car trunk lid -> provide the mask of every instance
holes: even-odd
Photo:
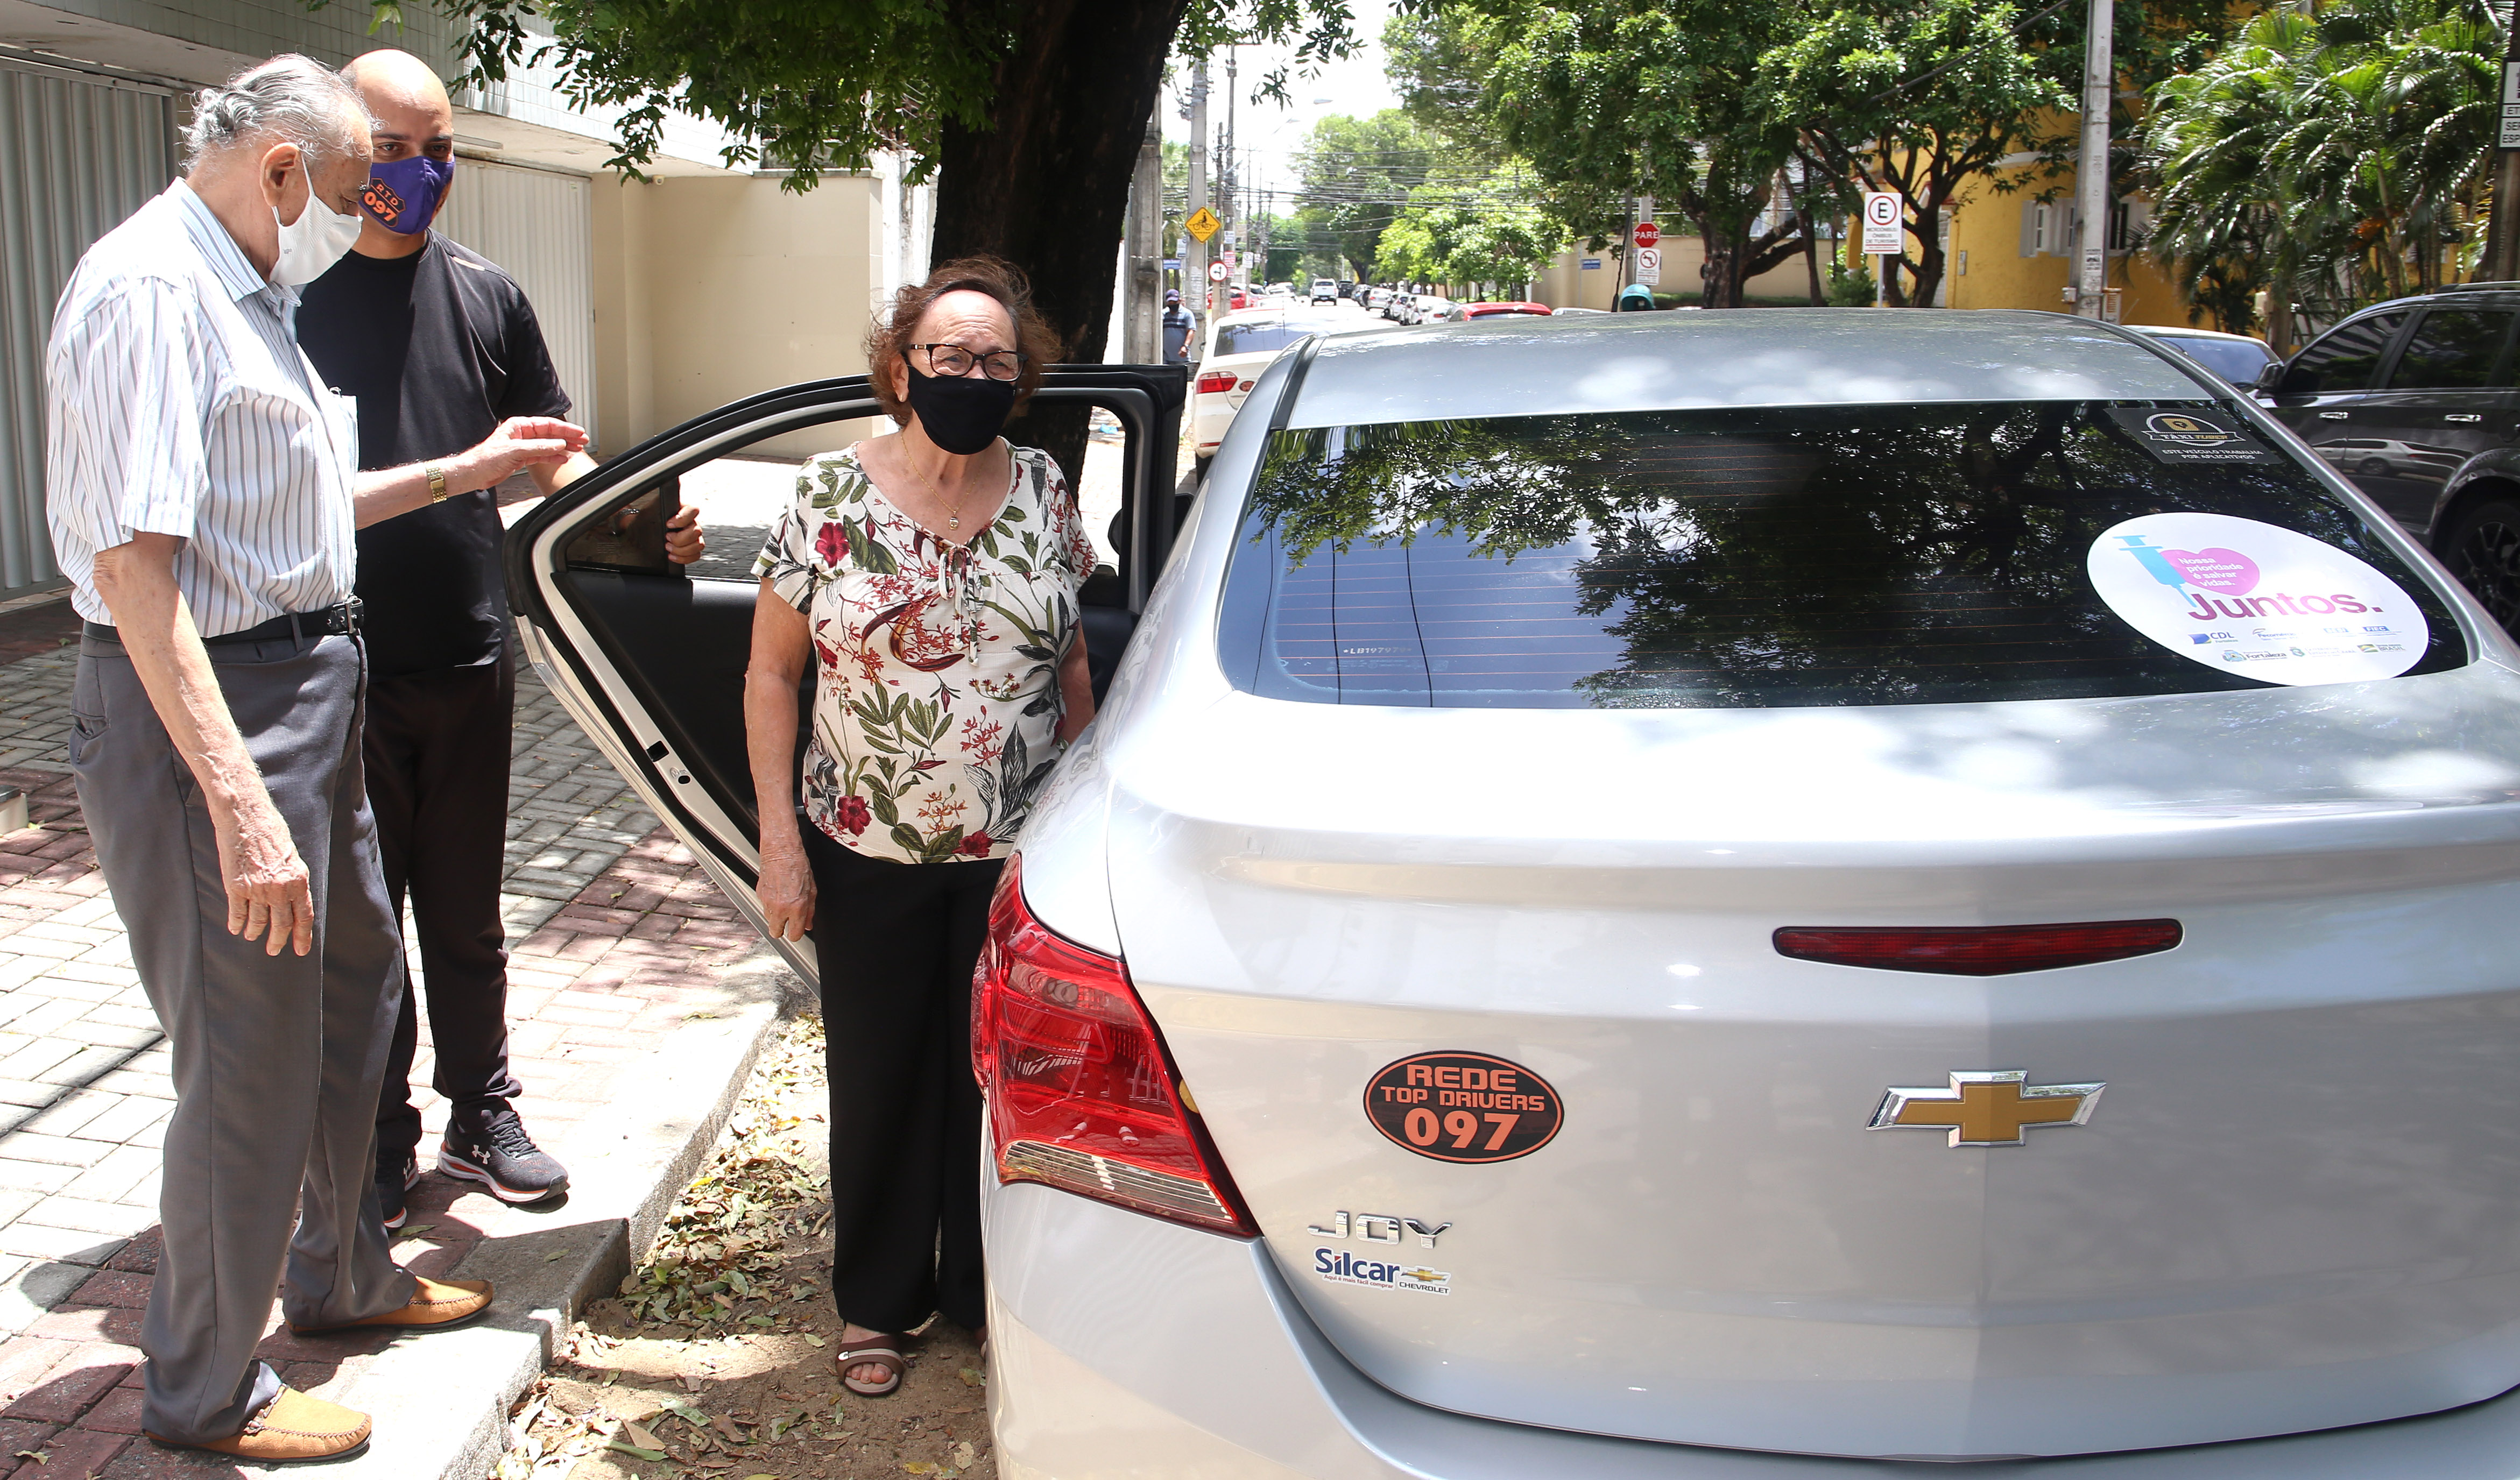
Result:
[[[1112,895],[1128,964],[1289,1284],[1349,1361],[1418,1402],[1517,1421],[1680,1442],[1850,1455],[1970,1458],[2189,1444],[2382,1418],[2472,1402],[2520,1383],[2519,991],[2490,925],[2520,897],[2520,679],[2482,663],[2390,683],[2123,699],[1780,710],[1439,710],[1284,703],[1235,694],[1168,725],[1131,732],[1113,762]],[[1977,977],[1850,967],[1779,955],[1779,927],[2007,924],[2176,919],[2184,937],[2173,951],[2058,969]],[[2017,1146],[1952,1145],[1947,1128],[1868,1129],[1895,1095],[1929,1106],[1961,1076],[2011,1072],[2025,1091],[2105,1085],[2083,1125],[2030,1125]],[[1436,1141],[1374,1120],[1375,1087],[1429,1090]],[[1556,1118],[1549,1139],[1484,1155],[1492,1111]],[[1443,1119],[1456,1108],[1482,1116],[1467,1157]],[[1270,757],[1265,783],[1220,757]]]

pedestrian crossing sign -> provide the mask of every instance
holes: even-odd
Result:
[[[1215,235],[1221,228],[1222,222],[1208,207],[1202,206],[1186,221],[1186,227],[1194,238],[1203,244]]]

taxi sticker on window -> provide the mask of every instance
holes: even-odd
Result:
[[[2260,521],[2222,515],[2181,513],[2143,516],[2115,525],[2092,544],[2086,566],[2095,592],[2111,610],[2149,640],[2209,667],[2290,686],[2377,680],[2400,675],[2425,655],[2430,640],[2428,624],[2407,592],[2364,561],[2309,536]]]
[[[1464,1164],[1512,1160],[1539,1149],[1556,1135],[1563,1117],[1559,1096],[1539,1074],[1510,1060],[1475,1053],[1436,1052],[1413,1055],[1385,1066],[1370,1080],[1365,1096],[1366,1114],[1376,1130],[1401,1147],[1433,1159]]]
[[[2281,461],[2276,454],[2244,428],[2228,413],[2190,409],[2155,410],[2111,408],[2106,414],[2157,462],[2173,465],[2272,465]]]

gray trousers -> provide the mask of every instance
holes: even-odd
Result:
[[[364,650],[352,637],[216,646],[208,650],[227,704],[310,874],[316,918],[313,952],[302,958],[231,935],[213,827],[204,801],[119,645],[83,638],[73,695],[72,769],[99,862],[128,934],[135,964],[171,1048],[177,1103],[166,1132],[160,1210],[164,1243],[143,1325],[146,1431],[181,1443],[229,1437],[280,1387],[276,1374],[253,1356],[278,1288],[287,1321],[311,1327],[344,1324],[408,1304],[416,1283],[392,1264],[374,1187],[373,1117],[405,980],[398,935],[387,910],[360,762]]]

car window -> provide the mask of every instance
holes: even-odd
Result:
[[[2493,385],[2496,367],[2511,331],[2514,314],[2507,310],[2435,307],[2424,312],[2389,379],[2390,388],[2482,389]]]
[[[1213,353],[1219,356],[1237,355],[1282,350],[1322,330],[1331,323],[1316,316],[1280,321],[1223,325],[1218,328]]]
[[[2197,362],[2236,385],[2247,386],[2255,382],[2264,366],[2272,361],[2272,354],[2258,341],[2215,339],[2193,336],[2163,336],[2158,341]]]
[[[2405,311],[2392,311],[2354,321],[2336,329],[2305,350],[2292,362],[2284,381],[2284,390],[2293,393],[2349,390],[2368,387],[2374,380],[2380,358],[2406,317]]]
[[[2459,631],[2439,596],[2306,469],[2283,457],[2259,465],[2163,463],[2138,446],[2104,403],[2010,402],[1622,413],[1283,429],[1274,434],[1252,486],[1228,574],[1219,626],[1219,658],[1237,686],[1265,696],[1312,702],[1518,707],[1762,707],[2097,697],[2270,687],[2237,671],[2209,667],[2138,633],[2098,597],[2086,567],[2093,543],[2120,522],[2164,512],[2230,516],[2301,533],[2363,561],[2412,595],[2431,633],[2413,673],[2465,662]],[[2244,621],[2214,637],[2255,642]]]

